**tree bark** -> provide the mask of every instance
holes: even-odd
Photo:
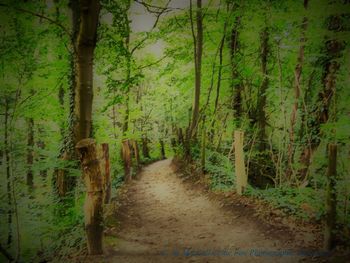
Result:
[[[90,137],[92,128],[92,110],[93,88],[93,64],[94,50],[96,45],[97,29],[99,18],[100,7],[99,0],[84,0],[76,1],[72,0],[69,2],[72,13],[72,18],[73,30],[72,35],[71,68],[70,99],[69,131],[64,141],[63,149],[61,153],[61,159],[66,160],[72,160],[76,159],[74,148],[77,142],[84,138]],[[55,184],[59,195],[64,196],[69,192],[73,190],[75,185],[75,178],[69,175],[65,169],[60,169],[56,171]]]
[[[148,140],[147,136],[143,136],[142,139],[142,153],[144,158],[150,158],[149,150],[148,145]]]
[[[238,77],[237,67],[235,59],[237,52],[239,48],[239,43],[238,36],[239,38],[238,28],[240,24],[240,17],[237,17],[234,26],[233,26],[231,31],[230,46],[230,53],[231,73],[232,79],[233,101],[233,106],[232,106],[234,114],[234,117],[238,127],[240,126],[243,111],[242,102],[242,94],[243,90],[242,85],[239,80]]]
[[[191,24],[192,32],[194,43],[194,53],[195,75],[195,90],[193,107],[192,114],[191,123],[189,131],[189,140],[193,139],[196,133],[198,123],[199,115],[200,92],[201,90],[201,66],[202,62],[203,40],[203,27],[202,4],[202,0],[197,0],[196,19],[197,34],[195,36],[192,15],[192,0],[191,0],[190,11]]]
[[[33,189],[33,174],[32,165],[33,167],[34,154],[33,150],[34,146],[34,119],[32,118],[28,118],[27,123],[28,127],[27,134],[27,166],[26,179],[26,183],[30,191],[31,190]]]
[[[4,141],[5,155],[6,169],[7,191],[8,205],[7,216],[8,230],[7,241],[7,245],[10,246],[12,242],[12,208],[11,210],[12,205],[11,184],[10,164],[10,160],[9,139],[9,126],[8,128],[9,122],[9,103],[7,98],[5,98],[5,111],[4,116],[5,114],[4,127]]]
[[[288,167],[287,176],[289,177],[293,170],[293,164],[295,148],[294,143],[295,145],[295,126],[297,118],[298,110],[298,106],[300,102],[300,94],[301,88],[300,84],[303,65],[304,59],[304,52],[306,40],[306,36],[305,36],[308,24],[308,18],[305,16],[303,19],[301,27],[301,34],[300,41],[299,52],[297,60],[297,64],[294,71],[294,101],[290,121],[289,141],[288,152]],[[304,0],[304,9],[306,10],[308,6],[308,0]]]
[[[76,148],[80,158],[82,171],[83,171],[83,177],[86,187],[86,197],[84,205],[85,225],[85,229],[87,237],[88,252],[91,255],[103,254],[103,245],[102,247],[103,239],[103,190],[104,186],[100,168],[100,162],[98,159],[95,141],[92,139],[87,138],[78,142]]]
[[[124,140],[122,143],[122,156],[124,167],[124,178],[125,182],[130,182],[131,180],[131,152],[130,147],[129,140]]]
[[[226,37],[226,32],[227,24],[225,21],[224,28],[224,32],[222,38],[220,42],[219,51],[219,64],[218,75],[216,91],[216,95],[214,104],[213,117],[211,122],[210,139],[212,141],[214,137],[215,129],[214,129],[216,118],[216,114],[218,107],[220,93],[221,83],[222,72],[223,56],[223,50]]]
[[[75,139],[77,142],[85,138],[90,137],[92,125],[92,111],[93,89],[93,66],[94,50],[96,45],[97,29],[99,19],[100,5],[99,0],[80,0],[79,5],[79,16],[80,20],[78,33],[75,43],[76,55],[75,59],[76,71],[75,104],[76,102],[75,113],[77,121],[74,128]]]
[[[268,86],[269,81],[268,80],[268,71],[267,64],[269,52],[269,46],[268,42],[269,40],[269,36],[268,27],[265,27],[261,34],[261,71],[263,78],[261,86],[258,92],[257,113],[258,135],[259,140],[258,144],[258,148],[260,152],[264,152],[266,148],[266,114],[265,110],[266,104],[266,93]]]
[[[43,139],[41,139],[43,135],[42,132],[43,131],[41,127],[38,127],[38,136],[36,137],[40,138],[37,142],[37,147],[43,150],[45,149],[46,145]],[[41,169],[40,172],[40,176],[44,178],[47,176],[47,169]],[[45,158],[45,154],[44,156],[42,153],[40,153],[38,158],[41,163]]]
[[[324,249],[330,250],[334,248],[335,244],[335,238],[336,236],[334,232],[335,231],[336,217],[336,207],[337,203],[336,196],[337,196],[336,191],[336,184],[337,180],[336,179],[337,173],[336,169],[337,163],[337,144],[329,144],[328,147],[328,158],[329,160],[327,176],[327,189],[326,193],[327,197],[326,202],[326,218],[324,234]]]
[[[132,145],[135,157],[137,169],[141,168],[140,167],[140,157],[138,144],[136,140],[133,140],[132,143]]]
[[[164,142],[161,138],[159,141],[160,145],[161,155],[161,159],[164,159],[162,160],[166,159],[165,153]]]

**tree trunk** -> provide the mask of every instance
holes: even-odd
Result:
[[[202,136],[201,153],[201,169],[203,174],[205,173],[206,157],[206,132],[205,117],[203,120],[202,132]]]
[[[148,140],[147,136],[143,136],[145,137],[142,137],[142,153],[144,158],[150,158],[149,150],[148,145]]]
[[[33,150],[34,146],[34,122],[33,118],[29,118],[27,121],[28,128],[27,133],[27,166],[26,179],[26,183],[30,191],[31,190],[33,189],[33,174],[32,165],[33,167],[34,154]]]
[[[73,50],[71,54],[71,74],[70,101],[69,131],[64,143],[63,150],[60,157],[64,160],[72,160],[76,159],[74,148],[77,142],[84,138],[90,137],[92,128],[92,110],[93,88],[93,63],[94,51],[96,44],[97,30],[100,8],[99,0],[83,0],[77,1],[71,0],[69,3],[72,10],[73,31],[72,38],[72,42]],[[75,182],[75,178],[68,175],[66,170],[62,169],[56,171],[55,183],[57,190],[60,196],[64,196],[74,188]]]
[[[110,170],[109,151],[109,147],[107,143],[101,143],[103,144],[97,146],[97,151],[101,174],[103,182],[103,202],[104,204],[108,204],[110,200],[111,194],[111,183]]]
[[[294,139],[295,135],[295,126],[297,118],[298,110],[298,106],[300,102],[300,94],[301,88],[300,84],[303,64],[304,60],[304,52],[306,39],[305,35],[306,33],[308,22],[308,18],[304,16],[301,28],[301,34],[300,41],[299,52],[297,60],[297,64],[294,71],[294,101],[291,115],[290,124],[289,140],[288,153],[288,169],[287,174],[288,178],[293,171],[293,164],[295,149],[294,145],[295,141]],[[304,0],[304,9],[306,10],[308,6],[308,0]]]
[[[162,160],[166,159],[165,153],[164,142],[161,138],[159,141],[160,145],[161,155],[161,159],[164,159]]]
[[[132,143],[134,153],[136,162],[137,169],[141,168],[140,167],[140,157],[138,144],[136,140],[133,140]]]
[[[240,24],[240,17],[237,17],[234,26],[233,26],[231,31],[230,46],[230,55],[231,71],[232,81],[233,99],[233,103],[232,108],[233,106],[234,117],[238,128],[240,125],[243,111],[242,102],[242,94],[243,90],[242,83],[239,81],[238,76],[237,67],[235,59],[239,47],[238,36],[238,28]]]
[[[266,148],[266,114],[265,110],[266,104],[266,93],[268,86],[268,73],[267,64],[269,52],[269,45],[268,47],[269,35],[268,29],[266,26],[261,35],[261,71],[263,78],[261,86],[258,92],[257,114],[258,134],[258,138],[259,140],[258,145],[258,149],[260,152],[264,152]]]
[[[216,95],[214,105],[213,118],[212,118],[210,134],[210,140],[212,141],[214,137],[215,129],[214,129],[216,118],[216,114],[218,107],[220,93],[221,83],[222,70],[223,58],[223,51],[226,35],[226,30],[227,24],[225,21],[224,28],[224,32],[220,43],[219,50],[219,64],[218,75],[216,91]]]
[[[90,255],[103,254],[103,248],[102,246],[103,240],[103,190],[104,186],[100,168],[100,164],[98,159],[95,140],[87,138],[89,139],[84,139],[78,142],[76,146],[77,151],[80,157],[82,171],[83,173],[83,177],[86,187],[86,197],[84,205],[85,225],[85,229],[87,237],[87,241],[88,251]]]
[[[42,132],[42,128],[40,126],[38,129],[38,138],[40,138],[38,141],[37,142],[37,147],[41,149],[42,150],[44,150],[46,146],[45,142],[41,139],[42,135],[43,136]],[[47,176],[47,169],[44,169],[40,170],[40,176],[44,178]],[[43,153],[40,153],[38,158],[40,162],[43,162],[45,158],[45,155],[41,154]]]
[[[124,178],[125,182],[130,182],[131,180],[131,152],[130,147],[129,140],[124,140],[122,143],[122,156],[124,167]]]
[[[197,35],[195,35],[194,31],[192,15],[192,0],[191,1],[190,10],[191,24],[192,32],[194,43],[194,53],[195,75],[195,91],[193,107],[192,114],[192,119],[189,131],[189,140],[193,139],[196,133],[198,123],[199,115],[199,104],[200,100],[201,82],[201,65],[202,61],[203,41],[203,28],[202,5],[202,0],[197,0],[196,19],[197,31]]]
[[[329,162],[328,167],[327,178],[328,184],[327,182],[326,201],[326,217],[324,237],[324,249],[330,250],[334,248],[335,244],[335,239],[336,235],[334,234],[336,222],[336,207],[337,203],[336,196],[337,195],[336,190],[336,181],[337,183],[336,177],[337,171],[336,173],[337,159],[337,144],[330,144],[328,150],[328,156]]]
[[[8,119],[9,115],[9,103],[7,98],[5,98],[5,111],[4,116],[5,114],[4,127],[4,141],[5,155],[6,169],[7,191],[8,204],[7,217],[8,229],[7,242],[7,246],[10,246],[12,242],[12,211],[11,209],[12,205],[11,184],[10,163],[9,137],[8,135],[9,129],[8,125],[9,123]]]
[[[75,43],[76,54],[75,59],[76,71],[75,104],[76,102],[75,113],[77,121],[74,128],[75,140],[78,141],[90,137],[92,125],[92,111],[93,89],[93,66],[94,50],[96,45],[97,29],[99,19],[100,5],[99,0],[80,0],[79,11],[80,22],[79,29]]]

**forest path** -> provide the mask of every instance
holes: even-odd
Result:
[[[264,253],[278,253],[284,250],[298,249],[291,244],[291,235],[277,228],[273,231],[275,237],[270,236],[271,229],[258,223],[254,217],[250,217],[239,211],[222,208],[218,202],[210,200],[207,194],[184,183],[173,171],[170,159],[154,163],[144,168],[138,178],[128,185],[127,192],[122,198],[122,206],[117,216],[121,223],[115,233],[116,237],[106,237],[106,255],[102,258],[98,258],[98,262],[272,262],[297,262],[300,257],[288,255],[280,256],[256,255],[252,250]],[[193,253],[209,253],[215,251],[219,253],[231,252],[231,255],[211,256],[200,255],[194,256]],[[188,255],[186,251],[193,255]]]

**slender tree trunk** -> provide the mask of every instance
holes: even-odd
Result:
[[[216,119],[216,115],[218,107],[220,93],[221,83],[222,72],[223,56],[223,50],[226,37],[226,30],[227,24],[225,21],[224,28],[224,32],[220,43],[219,50],[219,64],[218,75],[216,91],[216,95],[214,105],[213,118],[211,123],[210,138],[212,140],[213,140],[215,131],[214,127]]]
[[[266,93],[268,86],[269,81],[268,80],[268,73],[267,64],[269,52],[269,34],[268,29],[269,28],[265,27],[261,34],[261,70],[263,78],[261,86],[258,92],[257,114],[258,132],[258,137],[259,141],[258,146],[259,151],[261,152],[265,151],[266,147],[266,113],[265,109],[266,105]]]
[[[327,178],[326,203],[326,218],[324,234],[324,249],[330,250],[334,248],[335,244],[335,239],[336,235],[334,234],[336,222],[336,210],[337,202],[336,195],[337,197],[336,187],[337,177],[336,179],[337,173],[336,169],[337,163],[337,144],[329,144],[328,147],[328,157],[329,161],[327,174]]]
[[[297,60],[297,64],[294,71],[294,101],[291,115],[290,124],[289,140],[288,153],[288,167],[287,176],[289,177],[293,170],[293,164],[295,149],[295,126],[297,118],[298,110],[298,106],[300,102],[300,95],[301,87],[300,83],[304,59],[304,53],[306,38],[305,36],[307,28],[308,22],[308,18],[304,16],[301,28],[301,34],[300,41],[299,52]],[[304,9],[306,10],[308,6],[308,0],[304,0]]]
[[[40,138],[37,142],[37,147],[41,150],[45,150],[46,145],[43,139],[42,140],[43,132],[42,127],[38,127],[38,138]],[[40,170],[40,176],[44,178],[47,176],[47,169],[44,169]],[[40,162],[43,162],[45,158],[45,155],[41,153],[40,153],[38,158]]]
[[[232,79],[233,101],[233,106],[234,117],[238,127],[240,126],[240,124],[243,112],[242,101],[242,94],[243,90],[242,83],[239,81],[238,76],[237,67],[235,59],[238,51],[239,45],[238,36],[239,38],[238,29],[238,28],[240,24],[240,17],[237,17],[234,26],[233,26],[231,31],[230,46],[230,51],[231,73]]]
[[[125,98],[126,96],[125,103],[125,112],[123,126],[123,136],[125,136],[128,130],[129,126],[129,106],[130,96],[131,84],[130,80],[131,72],[131,55],[129,51],[130,41],[130,28],[129,31],[125,41],[126,48],[128,51],[128,53],[126,59],[126,68],[127,66],[126,73],[126,85]]]
[[[206,133],[205,116],[203,120],[202,131],[202,136],[201,153],[201,169],[203,174],[205,173],[206,157]]]
[[[144,158],[150,158],[149,150],[148,145],[148,140],[147,136],[143,136],[142,139],[142,153]]]
[[[31,190],[33,189],[33,171],[32,169],[34,157],[33,146],[34,148],[34,122],[33,118],[29,118],[27,121],[28,128],[27,133],[27,166],[26,179],[26,183],[30,191]]]
[[[166,159],[165,152],[164,142],[161,138],[159,141],[161,150],[161,159]]]
[[[136,140],[133,140],[132,143],[134,153],[136,162],[137,169],[141,168],[140,167],[140,157],[138,144]]]
[[[12,242],[12,205],[11,184],[10,163],[9,137],[9,133],[8,135],[9,129],[9,103],[7,98],[5,98],[5,111],[4,116],[5,114],[4,127],[4,141],[5,155],[6,169],[7,191],[8,204],[7,217],[8,229],[7,242],[7,246],[10,246]]]
[[[190,11],[191,23],[192,32],[194,43],[194,53],[195,75],[195,91],[191,122],[189,132],[189,140],[193,139],[196,133],[198,123],[199,115],[200,92],[201,90],[201,66],[202,62],[203,40],[203,28],[202,5],[202,0],[197,0],[196,19],[196,24],[197,34],[195,34],[194,29],[192,15],[192,0],[191,1]]]
[[[131,177],[131,151],[130,147],[129,140],[124,140],[122,143],[122,158],[124,165],[124,178],[125,182],[130,182],[132,178]]]

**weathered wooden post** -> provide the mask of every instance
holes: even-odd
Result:
[[[130,149],[129,140],[128,141],[127,139],[122,141],[122,155],[124,166],[124,173],[125,179],[124,177],[125,182],[130,182],[131,180],[131,153]]]
[[[88,138],[80,141],[76,144],[76,149],[80,158],[83,177],[86,187],[86,196],[84,205],[85,227],[87,238],[88,253],[91,255],[103,254],[103,204],[103,187],[104,189],[103,179],[100,168],[100,160],[99,162],[95,140]]]
[[[236,185],[236,190],[239,195],[242,195],[247,185],[247,175],[245,170],[244,157],[243,146],[244,132],[242,131],[235,131],[234,134],[235,155],[235,165]]]
[[[335,233],[334,233],[336,221],[336,203],[337,205],[336,196],[336,178],[337,148],[337,144],[328,144],[328,157],[329,161],[327,174],[327,178],[326,203],[326,216],[324,236],[324,247],[326,250],[330,250],[334,248],[335,242]]]

